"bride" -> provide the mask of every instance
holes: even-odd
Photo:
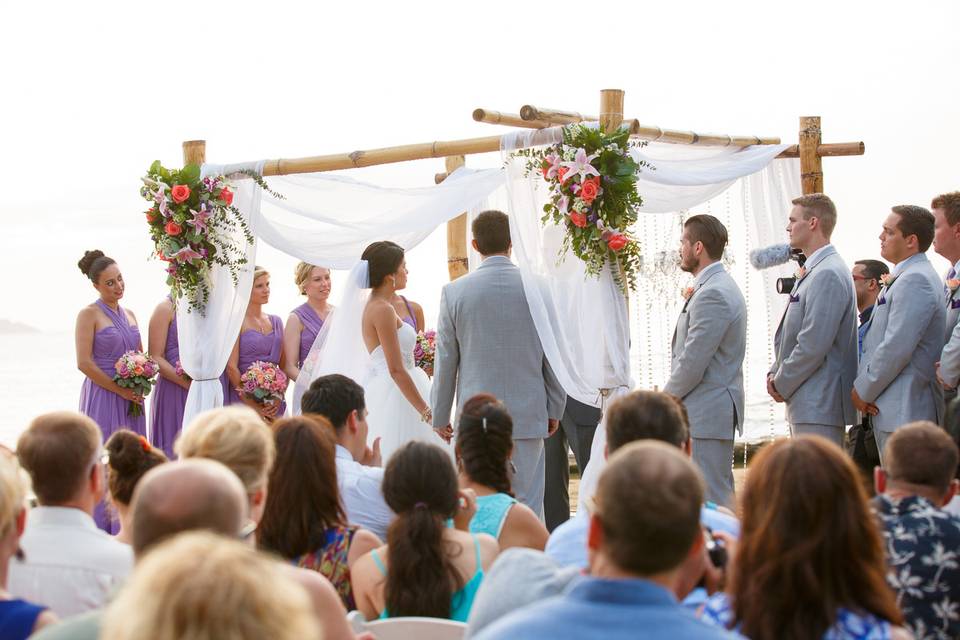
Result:
[[[432,417],[429,404],[430,382],[426,373],[415,365],[414,354],[417,333],[397,315],[392,303],[395,293],[407,285],[407,272],[403,248],[389,240],[371,243],[364,251],[360,263],[351,271],[340,306],[331,313],[330,320],[322,329],[302,369],[306,373],[298,378],[295,393],[295,406],[299,407],[299,399],[312,380],[323,375],[338,373],[354,379],[364,387],[369,429],[368,443],[379,437],[383,461],[387,461],[392,453],[412,439],[438,444],[451,442],[452,430],[435,430],[431,428]]]

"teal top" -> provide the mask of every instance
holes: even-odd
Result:
[[[508,494],[498,493],[490,495],[477,497],[477,511],[470,522],[469,529],[471,533],[486,533],[499,540],[507,515],[517,500]]]
[[[466,623],[476,595],[482,581],[484,573],[482,568],[480,546],[476,534],[472,535],[475,549],[476,571],[472,578],[460,589],[452,593],[450,620]],[[373,549],[371,553],[375,564],[382,575],[386,577],[387,571],[377,551]],[[386,619],[390,616],[385,606],[379,617],[381,619]]]

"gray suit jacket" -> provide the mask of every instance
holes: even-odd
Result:
[[[792,424],[807,423],[840,426],[855,424],[857,415],[851,400],[851,391],[857,371],[858,343],[856,301],[849,269],[831,244],[805,264],[806,273],[794,286],[789,303],[775,335],[774,385],[786,402],[787,419]]]
[[[945,344],[940,357],[941,376],[948,385],[955,386],[960,382],[960,330],[958,330],[958,320],[960,320],[960,286],[956,289],[950,290],[944,295],[945,300],[946,318]]]
[[[503,401],[513,417],[513,435],[515,439],[546,438],[548,418],[559,420],[563,414],[566,397],[545,356],[529,308],[518,268],[507,257],[494,256],[487,259],[473,272],[443,287],[437,331],[437,345],[432,392],[434,427],[449,424],[455,393],[458,401],[457,417],[464,402],[477,393],[490,393]]]
[[[742,433],[744,409],[743,364],[746,345],[746,311],[744,298],[732,277],[719,265],[711,265],[680,313],[673,339],[671,375],[663,390],[682,398],[688,413],[692,437],[732,440],[734,427]]]
[[[873,426],[880,431],[889,433],[906,423],[918,420],[940,421],[943,414],[943,393],[935,377],[935,364],[939,358],[944,344],[946,310],[942,283],[925,254],[917,254],[903,261],[900,272],[892,282],[881,291],[871,322],[871,326],[864,339],[864,351],[855,385],[858,394],[863,400],[877,404],[880,413],[872,418]]]

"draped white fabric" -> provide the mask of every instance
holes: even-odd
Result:
[[[227,267],[214,265],[210,272],[212,287],[204,315],[190,310],[187,304],[176,305],[181,366],[192,379],[184,411],[183,425],[187,425],[199,413],[222,405],[224,400],[220,376],[226,365],[241,327],[251,291],[256,250],[256,244],[247,245],[241,232],[235,231],[232,238],[235,245],[245,247],[246,264],[241,270],[236,285]],[[233,204],[249,223],[258,218],[261,199],[261,189],[252,179],[243,177],[232,182],[234,197]],[[241,169],[250,169],[262,174],[263,161],[244,165],[203,165],[200,175],[229,175]]]

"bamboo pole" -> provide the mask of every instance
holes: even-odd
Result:
[[[360,150],[349,153],[316,156],[301,158],[268,160],[264,166],[263,176],[320,172],[402,162],[412,160],[493,152],[499,151],[501,136],[486,137],[405,145],[368,150]]]
[[[601,105],[599,120],[601,130],[608,133],[612,132],[618,128],[623,121],[624,101],[624,94],[623,90],[615,89],[605,89],[601,91]],[[521,110],[521,116],[524,114]]]
[[[808,116],[800,118],[799,144],[798,148],[801,167],[801,185],[803,194],[823,193],[823,178],[821,157],[818,153],[818,149],[821,144],[820,116]]]
[[[863,155],[865,152],[865,143],[861,141],[859,142],[831,143],[820,144],[817,148],[817,155],[822,158],[825,157],[834,157]],[[799,145],[793,145],[780,153],[776,158],[800,158],[800,149]]]
[[[464,212],[447,223],[447,237],[448,271],[451,282],[468,273],[467,244],[467,214]],[[458,168],[465,166],[465,155],[449,156],[445,160],[445,165],[447,172],[444,178]]]
[[[520,117],[526,121],[535,121],[540,120],[550,122],[554,124],[567,124],[585,121],[596,121],[599,119],[595,116],[584,115],[577,112],[552,109],[538,108],[532,105],[523,105],[520,110]]]
[[[184,167],[188,164],[195,164],[199,166],[205,162],[205,140],[191,140],[182,142],[182,148],[184,163]]]
[[[477,108],[472,113],[474,121],[526,128],[539,129],[555,126],[557,124],[543,120],[525,120],[519,115],[481,108]]]

